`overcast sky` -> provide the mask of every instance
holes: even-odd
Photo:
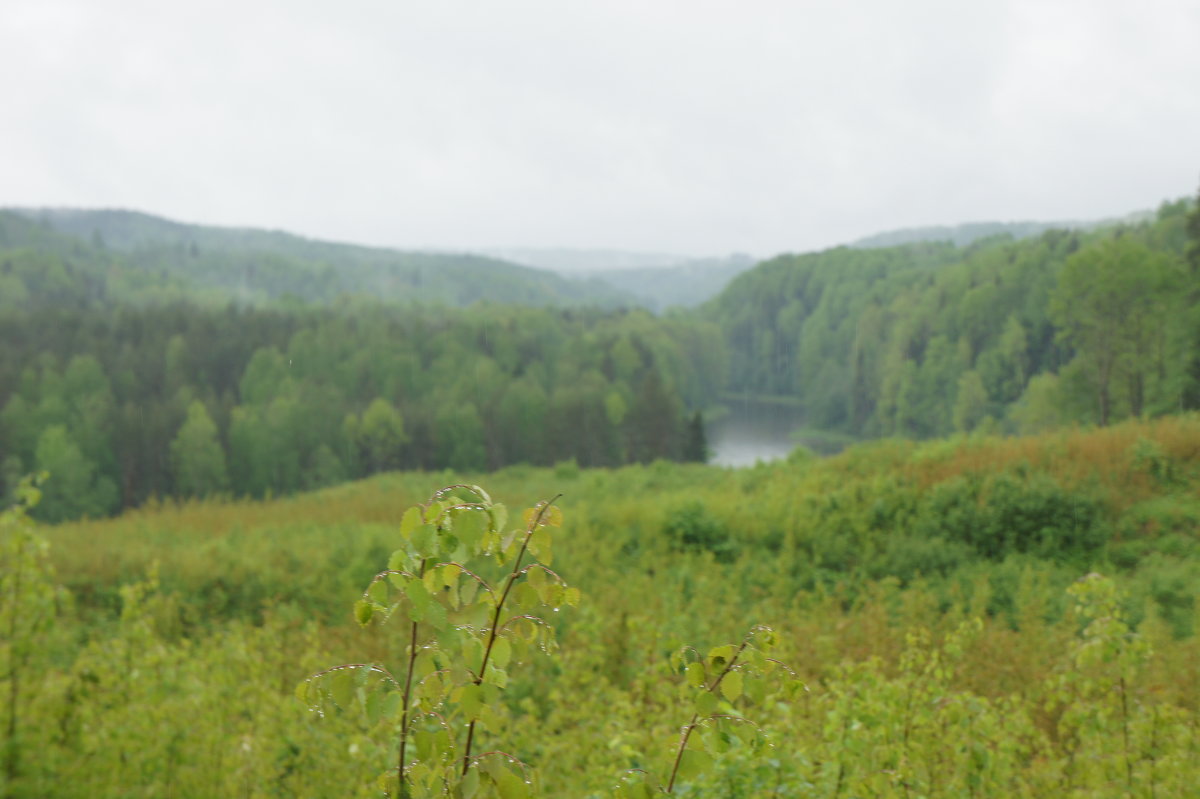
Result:
[[[49,0],[4,0],[0,5],[0,204],[133,208],[189,222],[279,228],[315,237],[403,247],[568,246],[710,254],[812,250],[897,227],[985,220],[1079,219],[1118,215],[1194,192],[1200,184],[1200,4],[1194,0],[1128,0],[732,2],[693,0],[392,0],[388,2]]]

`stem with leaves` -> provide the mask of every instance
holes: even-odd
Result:
[[[482,684],[498,632],[500,619],[504,605],[521,571],[521,563],[526,552],[532,535],[539,527],[546,512],[561,496],[561,492],[548,501],[541,503],[535,516],[527,526],[521,547],[515,560],[493,614],[487,642],[480,667],[474,681],[476,687]],[[471,752],[477,720],[474,718],[469,722],[464,750],[462,773],[465,775],[471,764]]]
[[[553,644],[554,629],[534,610],[578,603],[580,593],[540,561],[550,562],[552,545],[549,528],[561,525],[561,513],[552,506],[561,494],[524,512],[524,526],[504,533],[507,512],[479,487],[456,485],[437,491],[428,502],[408,509],[400,522],[401,547],[392,553],[386,569],[376,574],[355,605],[354,615],[359,624],[384,623],[399,613],[406,629],[407,655],[398,682],[383,668],[365,664],[347,664],[315,674],[297,687],[297,695],[315,710],[331,707],[364,712],[370,725],[384,725],[399,736],[393,759],[378,780],[386,794],[403,797],[434,795],[461,788],[468,796],[489,785],[505,796],[527,797],[537,772],[497,751],[472,756],[477,726],[495,723],[509,663],[525,661],[535,646],[544,651]],[[490,567],[505,576],[503,587],[495,591],[482,576]],[[455,732],[454,723],[466,726],[465,741]]]
[[[680,765],[687,743],[699,720],[699,713],[694,713],[690,721],[683,731],[666,790],[668,794],[672,793]],[[710,693],[715,694],[726,675],[733,669],[749,642],[749,636],[741,644],[711,685],[707,686],[705,690]]]
[[[410,635],[408,657],[402,699],[402,709],[401,728],[397,767],[398,791],[401,798],[408,796],[408,785],[405,776],[406,752],[409,734],[410,716],[410,705],[412,682],[417,651],[418,625],[417,621],[412,621],[410,627]],[[418,579],[423,577],[427,559],[422,559],[418,573]]]

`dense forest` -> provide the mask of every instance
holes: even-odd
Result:
[[[49,519],[103,515],[154,496],[199,496],[227,492],[256,496],[315,488],[391,469],[487,469],[513,463],[547,464],[573,458],[583,465],[612,465],[663,458],[703,460],[703,431],[695,412],[718,391],[725,367],[717,328],[691,319],[656,320],[644,312],[619,313],[482,306],[463,312],[366,306],[356,309],[285,311],[171,305],[110,311],[11,311],[0,316],[0,334],[7,342],[0,365],[5,480],[10,487],[24,471],[51,471],[42,512]]]
[[[1030,433],[1068,423],[1106,423],[1130,416],[1152,415],[1200,407],[1200,213],[1182,200],[1163,204],[1152,221],[1091,232],[1053,230],[1019,241],[1005,234],[959,248],[950,243],[925,242],[878,249],[839,248],[819,253],[778,257],[735,279],[702,313],[720,323],[730,350],[729,388],[735,392],[791,396],[805,406],[811,426],[869,436],[931,437],[981,428]]]
[[[657,315],[623,306],[617,290],[487,259],[390,251],[315,242],[280,233],[187,226],[128,212],[0,212],[0,493],[9,498],[21,474],[49,470],[54,476],[36,513],[53,520],[105,515],[159,497],[277,494],[315,488],[392,469],[493,469],[516,463],[544,465],[573,459],[583,467],[706,457],[705,420],[730,396],[783,397],[802,406],[810,427],[854,437],[929,437],[977,431],[1035,432],[1073,423],[1097,424],[1200,407],[1200,210],[1181,198],[1142,222],[1092,230],[1051,230],[1019,240],[1007,233],[969,243],[927,242],[779,256],[737,276],[719,296],[696,309]]]

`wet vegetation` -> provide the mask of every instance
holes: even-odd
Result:
[[[145,277],[162,246],[192,258],[183,240],[153,239],[156,223],[83,234],[17,215],[0,214],[0,458],[6,510],[0,525],[0,796],[659,796],[1186,796],[1200,781],[1200,653],[1196,631],[1200,514],[1200,211],[1183,199],[1134,227],[947,244],[925,243],[780,257],[751,269],[700,310],[655,316],[647,311],[480,302],[461,307],[347,293],[235,298],[218,279],[201,292],[165,254],[159,282]],[[848,449],[825,458],[799,446],[786,459],[735,469],[705,465],[705,414],[741,398],[802,408],[807,426]],[[257,248],[277,234],[242,233]]]
[[[672,791],[683,796],[977,795],[1184,796],[1198,778],[1195,728],[1200,687],[1195,629],[1200,419],[1190,415],[1084,432],[861,445],[830,459],[801,458],[736,470],[664,462],[607,469],[513,467],[482,476],[491,495],[518,509],[560,492],[561,522],[536,556],[555,575],[513,595],[513,615],[547,615],[556,650],[506,648],[504,676],[489,672],[487,713],[451,682],[421,694],[422,712],[436,712],[448,723],[413,727],[407,757],[428,775],[449,760],[458,776],[467,730],[456,721],[478,716],[473,753],[502,751],[521,763],[478,774],[479,793],[526,790],[502,775],[528,770],[540,796],[641,796],[645,782],[665,787],[678,754],[679,728],[698,712],[753,720],[755,735],[741,737],[729,723],[700,726]],[[425,563],[467,561],[459,540],[430,537],[406,509],[424,501],[434,486],[476,476],[402,471],[280,500],[151,505],[116,518],[33,530],[19,515],[6,518],[5,545],[24,553],[20,589],[6,573],[3,620],[17,631],[3,652],[5,674],[20,675],[15,726],[8,738],[10,795],[119,796],[138,786],[148,795],[375,795],[397,767],[399,706],[371,702],[370,682],[329,685],[323,719],[295,697],[296,685],[336,664],[404,664],[411,638],[443,641],[417,672],[419,678],[445,667],[470,682],[478,657],[463,571],[432,570],[448,616],[387,598],[424,602],[425,591],[365,590],[386,567],[415,575],[421,546],[445,549]],[[690,683],[688,645],[702,658],[744,639],[748,624],[770,624],[778,670],[698,700],[717,672]],[[487,549],[488,530],[524,530],[531,520],[513,510],[508,521],[458,525],[459,534]],[[481,563],[470,571],[499,594],[505,572]],[[396,613],[390,624],[359,627],[366,613]],[[563,597],[559,581],[578,593],[576,608]],[[457,639],[437,631],[458,617]]]

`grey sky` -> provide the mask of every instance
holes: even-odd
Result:
[[[1064,219],[1117,215],[1195,191],[1200,181],[1200,4],[1193,0],[974,2],[951,0],[781,2],[677,0],[393,0],[389,2],[137,2],[133,0],[5,0],[0,10],[0,204],[128,207],[192,222],[281,228],[315,237],[408,247],[572,246],[702,253],[806,251],[895,227],[983,220]]]

